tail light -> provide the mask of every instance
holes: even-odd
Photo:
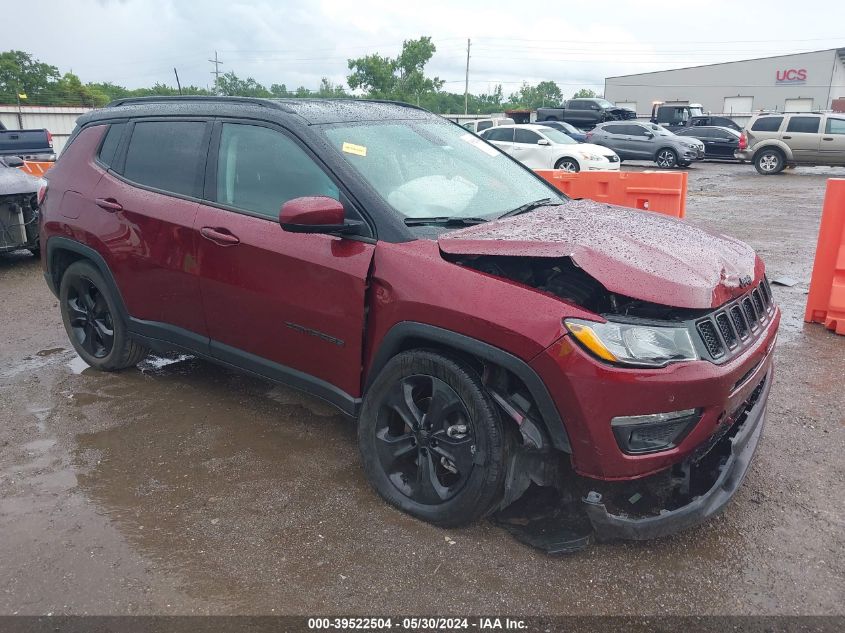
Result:
[[[593,136],[593,132],[592,131],[588,131],[585,136],[585,140],[587,140],[587,141]]]
[[[47,137],[48,143],[51,148],[53,147],[53,136],[49,130],[47,130]]]
[[[748,145],[748,139],[746,133],[743,131],[740,136],[738,145],[738,149],[742,150],[747,149]]]

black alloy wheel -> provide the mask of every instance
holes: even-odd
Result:
[[[411,375],[395,383],[379,409],[375,435],[378,456],[382,469],[399,492],[419,504],[437,504],[451,499],[462,489],[471,474],[476,447],[473,426],[466,408],[454,389],[438,378],[425,375]]]
[[[83,277],[77,277],[68,289],[66,301],[66,308],[72,332],[80,346],[94,358],[104,358],[110,354],[114,344],[114,327],[113,318],[106,299],[90,279]]]

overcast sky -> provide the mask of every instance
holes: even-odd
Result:
[[[263,84],[284,83],[291,90],[301,85],[314,90],[323,76],[345,84],[348,58],[373,53],[395,56],[403,40],[430,35],[438,49],[427,71],[447,81],[446,90],[463,93],[467,38],[471,38],[470,91],[485,93],[501,82],[507,95],[524,80],[534,83],[546,79],[557,81],[566,97],[582,86],[602,91],[604,77],[609,76],[809,50],[845,46],[845,0],[825,0],[803,5],[792,0],[743,1],[739,0],[598,0],[575,2],[529,2],[406,0],[316,0],[310,3],[234,0],[38,0],[37,4],[5,0],[0,7],[3,24],[28,26],[0,28],[0,50],[22,49],[66,72],[71,70],[85,81],[109,81],[132,88],[161,82],[175,86],[173,67],[177,67],[183,85],[208,86],[212,80],[210,59],[217,49],[224,71],[234,71],[241,77],[252,76]]]

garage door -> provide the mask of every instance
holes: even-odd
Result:
[[[751,113],[753,109],[753,96],[737,96],[735,97],[725,97],[724,102],[723,113],[731,114],[732,113]]]
[[[813,110],[813,98],[797,98],[795,99],[786,99],[784,110],[788,112],[808,112]]]
[[[616,102],[617,107],[628,109],[636,113],[637,111],[637,102]]]

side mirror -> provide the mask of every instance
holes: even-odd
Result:
[[[552,144],[551,143],[548,139],[542,138],[538,140],[536,144],[538,145],[545,146],[549,146]]]
[[[296,198],[285,202],[281,208],[279,216],[279,223],[284,231],[299,233],[354,233],[361,224],[359,221],[345,220],[345,212],[341,203],[335,199],[323,196]]]
[[[646,132],[645,135],[647,138],[652,139],[654,138],[654,134],[651,132]]]

